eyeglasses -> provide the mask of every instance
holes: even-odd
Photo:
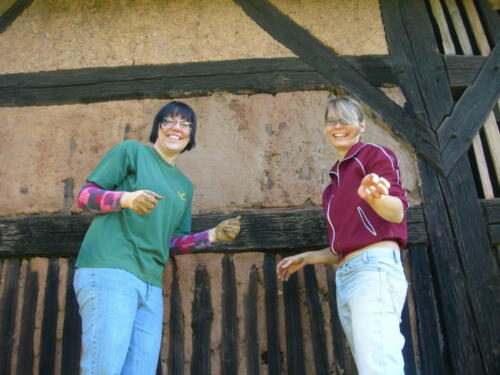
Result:
[[[161,123],[160,123],[162,127],[169,127],[173,128],[177,125],[179,125],[181,129],[186,130],[191,130],[193,125],[192,122],[188,121],[176,120],[172,118],[168,117],[162,119]]]
[[[353,125],[341,119],[327,119],[325,122],[325,126],[334,126],[338,124],[345,126],[349,125]]]

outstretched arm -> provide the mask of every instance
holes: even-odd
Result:
[[[170,256],[175,256],[199,251],[212,246],[212,244],[219,241],[224,242],[228,242],[234,240],[239,233],[241,224],[240,221],[241,217],[237,215],[237,217],[225,220],[219,223],[215,228],[198,233],[182,236],[172,236],[170,244]]]
[[[302,253],[282,259],[278,264],[276,268],[277,273],[280,280],[287,281],[291,275],[302,268],[306,265],[311,264],[331,264],[339,262],[339,256],[332,253],[332,251],[328,248],[323,249],[315,251],[310,251]]]
[[[148,190],[140,190],[132,192],[106,190],[93,182],[87,182],[82,188],[78,197],[78,206],[82,209],[96,213],[104,213],[118,211],[125,208],[131,208],[136,214],[145,215],[151,212],[156,206],[158,201],[164,197]]]

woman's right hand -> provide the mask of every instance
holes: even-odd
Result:
[[[287,281],[291,275],[302,268],[307,264],[306,259],[304,254],[298,254],[296,255],[287,257],[281,260],[278,264],[276,268],[277,273],[280,280]]]
[[[133,210],[136,214],[141,215],[145,215],[150,213],[156,206],[159,200],[165,198],[161,196],[152,191],[146,190],[139,190],[132,192],[124,192],[120,200],[120,206],[123,208],[129,208]]]

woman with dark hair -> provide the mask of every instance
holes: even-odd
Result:
[[[404,363],[402,353],[404,339],[399,328],[400,318],[407,291],[407,285],[401,261],[400,250],[406,245],[407,237],[406,211],[408,204],[405,191],[402,185],[397,158],[391,150],[379,145],[361,142],[360,137],[366,127],[361,106],[357,101],[347,97],[340,97],[330,101],[327,107],[325,133],[327,139],[337,152],[338,160],[330,171],[331,182],[327,185],[323,193],[323,209],[326,220],[330,247],[322,250],[306,252],[282,259],[277,266],[278,276],[285,281],[295,272],[308,264],[339,263],[336,273],[337,306],[339,317],[351,349],[360,375],[404,375]]]
[[[240,231],[240,217],[225,220],[212,229],[191,235],[191,206],[193,191],[192,183],[174,164],[177,155],[195,147],[196,119],[194,111],[187,105],[181,102],[173,101],[162,108],[155,117],[150,137],[153,147],[143,145],[135,141],[124,141],[111,149],[87,178],[87,182],[80,192],[77,202],[81,208],[97,213],[84,238],[76,263],[74,285],[82,320],[82,344],[81,374],[155,374],[161,342],[163,313],[162,274],[169,255],[182,254],[205,248],[217,241],[232,241]]]

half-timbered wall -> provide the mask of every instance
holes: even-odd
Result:
[[[74,200],[86,176],[111,146],[127,138],[146,143],[153,117],[162,105],[175,97],[193,106],[199,117],[198,146],[179,157],[178,164],[195,185],[193,230],[202,230],[233,214],[242,214],[243,231],[235,243],[216,246],[211,252],[179,257],[167,264],[164,281],[165,309],[162,349],[157,374],[356,374],[354,365],[336,316],[334,268],[326,266],[307,267],[285,284],[276,281],[275,264],[285,254],[327,246],[319,198],[335,156],[321,131],[325,105],[331,94],[348,93],[363,101],[370,125],[363,139],[393,148],[401,162],[403,179],[410,198],[408,248],[402,252],[410,287],[401,325],[406,341],[404,350],[406,374],[496,374],[500,369],[498,325],[500,230],[498,117],[500,23],[495,2],[484,0],[357,0],[349,1],[215,0],[166,2],[155,0],[128,1],[10,0],[0,4],[0,306],[0,374],[77,374],[80,351],[80,324],[71,284],[75,256],[91,217],[79,211]]]

